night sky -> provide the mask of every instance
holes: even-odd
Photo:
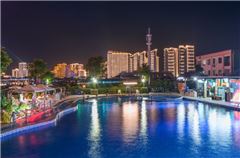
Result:
[[[153,43],[152,48],[158,48],[161,54],[164,47],[176,47],[180,44],[195,44],[197,55],[204,53],[220,50],[240,47],[240,2],[1,2],[2,21],[1,34],[1,45],[7,48],[15,63],[22,61],[29,62],[36,58],[41,58],[45,60],[51,68],[55,63],[65,62],[70,63],[74,62],[85,63],[89,57],[99,55],[106,56],[107,50],[130,51],[130,52],[146,50],[145,39],[145,35],[147,31],[147,27],[150,26],[153,34]]]

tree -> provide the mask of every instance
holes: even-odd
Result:
[[[203,76],[204,74],[204,69],[200,66],[202,65],[198,64],[195,66],[195,74],[198,76]]]
[[[30,75],[35,79],[35,83],[39,83],[39,80],[43,78],[42,77],[48,70],[46,63],[41,59],[37,59],[35,60],[31,63],[29,69],[30,71]]]
[[[93,57],[89,58],[87,63],[86,65],[86,69],[88,72],[89,77],[94,77],[99,78],[103,76],[106,70],[104,64],[105,61],[103,57],[101,56],[96,56],[98,57]]]
[[[149,81],[148,82],[149,84],[150,74],[151,72],[149,66],[147,64],[143,64],[142,67],[139,68],[138,73],[140,76],[144,76],[145,79]]]
[[[195,71],[190,71],[185,73],[185,77],[188,78],[192,77],[193,76],[204,76],[204,69],[200,66],[202,65],[197,64],[195,67]]]
[[[5,48],[1,48],[1,73],[6,72],[6,71],[8,67],[12,62],[12,60],[9,56]]]
[[[46,84],[50,84],[53,80],[54,79],[54,75],[51,71],[47,71],[46,73],[41,76],[41,78]]]

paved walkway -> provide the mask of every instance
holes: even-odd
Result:
[[[187,96],[183,96],[184,99],[195,100],[193,101],[198,101],[206,103],[213,104],[224,107],[240,111],[240,103],[235,103],[223,101],[217,100],[212,100],[207,98],[191,97]]]

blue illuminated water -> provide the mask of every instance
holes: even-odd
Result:
[[[240,112],[233,111],[218,107],[197,102],[189,101],[165,102],[160,102],[132,101],[127,98],[111,98],[107,99],[91,100],[91,102],[85,104],[79,103],[77,112],[69,114],[61,119],[56,126],[26,134],[10,138],[2,142],[2,158],[59,158],[63,157],[68,158],[86,158],[90,157],[95,158],[151,158],[164,157],[171,158],[175,157],[188,158],[196,158],[200,157],[213,158],[240,158]]]

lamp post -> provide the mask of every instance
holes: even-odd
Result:
[[[98,82],[97,78],[94,77],[90,80],[92,80],[93,86],[95,89],[98,87],[96,86]],[[97,93],[98,93],[98,92],[97,91]],[[96,93],[96,95],[97,95],[97,94]]]
[[[94,76],[92,79],[93,84],[96,85],[98,81]]]
[[[146,78],[145,80],[144,76],[141,80],[141,81],[143,85],[144,88],[145,86]]]

